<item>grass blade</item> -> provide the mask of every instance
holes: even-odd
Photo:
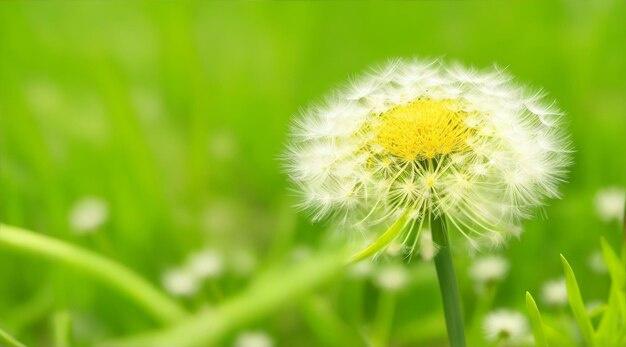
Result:
[[[619,257],[613,250],[606,240],[603,237],[601,240],[601,247],[604,260],[612,280],[613,284],[620,286],[622,289],[626,284],[626,267],[622,262]]]
[[[534,299],[530,293],[526,291],[526,305],[530,319],[531,325],[536,346],[539,347],[548,347],[548,345],[545,333],[541,316]]]
[[[594,330],[586,311],[585,307],[574,272],[564,256],[561,254],[561,259],[564,270],[569,303],[575,319],[581,331],[586,346],[594,346]]]
[[[0,346],[4,346],[5,342],[7,347],[26,347],[26,346],[7,333],[1,329],[0,330]]]
[[[146,280],[123,265],[83,248],[42,234],[12,226],[0,224],[0,247],[5,247],[32,254],[71,266],[97,279],[122,293],[142,307],[155,318],[167,324],[176,322],[188,315],[182,307]]]

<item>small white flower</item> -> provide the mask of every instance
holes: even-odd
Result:
[[[603,274],[607,273],[607,268],[602,254],[600,250],[596,250],[588,256],[587,264],[590,269],[599,274]]]
[[[197,293],[200,286],[196,277],[185,269],[174,268],[166,271],[162,278],[162,282],[163,286],[167,292],[174,296],[187,297],[191,296]]]
[[[379,269],[374,279],[375,284],[376,284],[381,288],[390,291],[398,291],[404,288],[408,283],[409,279],[409,275],[405,267],[398,265],[386,265]]]
[[[401,243],[397,241],[393,241],[388,245],[386,249],[386,253],[390,256],[395,257],[402,254],[402,253],[404,249],[404,245]]]
[[[470,268],[469,273],[470,277],[475,281],[480,284],[502,281],[507,274],[509,269],[509,262],[504,257],[496,255],[492,255],[490,256],[486,256],[476,259]]]
[[[422,259],[428,261],[434,258],[438,251],[438,246],[433,242],[432,237],[432,232],[428,229],[423,229],[419,239],[419,249],[420,255]]]
[[[541,296],[543,301],[547,304],[555,306],[563,306],[568,303],[568,299],[566,283],[564,278],[557,279],[551,280],[545,283],[542,288],[542,292]]]
[[[216,277],[222,274],[224,266],[223,257],[217,252],[213,250],[207,249],[205,250],[191,254],[187,260],[186,269],[194,276],[199,279],[203,279]]]
[[[595,204],[596,212],[600,219],[605,222],[611,222],[612,220],[623,221],[626,196],[626,192],[622,189],[617,187],[611,187],[598,191],[594,201]]]
[[[238,335],[234,343],[234,347],[273,347],[274,343],[271,337],[267,333],[260,331],[252,331],[248,332],[243,332]]]
[[[348,275],[354,278],[365,278],[371,274],[373,269],[373,265],[371,261],[372,260],[366,259],[361,261],[360,261],[352,265],[348,268]]]
[[[98,197],[92,196],[85,197],[77,201],[72,208],[69,215],[69,223],[72,230],[79,234],[84,234],[94,232],[107,221],[109,214],[109,209],[106,201]]]
[[[503,340],[511,342],[519,342],[525,339],[528,332],[528,324],[526,318],[521,313],[504,309],[499,309],[488,314],[485,319],[483,326],[487,339],[493,342]]]

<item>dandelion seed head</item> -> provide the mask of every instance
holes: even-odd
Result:
[[[192,296],[198,292],[200,285],[197,278],[191,273],[185,269],[179,268],[173,268],[166,271],[165,272],[162,277],[162,284],[165,290],[173,296],[186,297]]]
[[[601,251],[600,250],[596,250],[591,253],[587,259],[587,264],[591,270],[598,274],[604,274],[608,271]]]
[[[405,287],[408,283],[409,279],[409,275],[407,271],[404,267],[398,265],[392,264],[380,268],[374,279],[375,284],[381,288],[385,290],[392,291],[396,291],[400,290]]]
[[[432,238],[432,234],[429,229],[425,229],[421,231],[419,239],[419,253],[422,259],[427,261],[433,259],[436,254],[437,254],[438,250],[438,245],[433,242]]]
[[[548,281],[542,286],[541,295],[542,299],[546,304],[554,306],[564,306],[568,303],[568,299],[566,283],[564,278],[560,278]]]
[[[348,275],[354,278],[365,278],[369,276],[373,270],[373,266],[371,260],[366,259],[358,262],[352,265],[348,268]]]
[[[208,278],[213,278],[221,275],[224,269],[224,261],[222,255],[216,251],[208,249],[196,253],[192,253],[187,260],[186,268],[188,272],[200,280]]]
[[[523,341],[528,333],[528,323],[525,317],[521,313],[514,311],[503,309],[499,309],[488,314],[483,322],[483,326],[487,339],[492,342],[499,341],[506,341],[514,343]]]
[[[94,232],[106,222],[109,216],[109,211],[108,204],[101,198],[93,196],[88,196],[77,201],[72,208],[69,215],[69,223],[72,230],[78,234],[85,234]]]
[[[510,266],[508,261],[503,257],[495,255],[486,256],[476,259],[470,268],[469,275],[474,281],[480,284],[501,281],[507,275]]]
[[[299,207],[310,212],[314,221],[331,216],[340,222],[359,229],[377,231],[390,226],[405,212],[409,217],[403,229],[404,233],[428,227],[429,216],[445,215],[450,224],[464,236],[472,247],[501,244],[511,235],[518,235],[521,220],[530,216],[533,209],[544,204],[546,199],[559,197],[558,184],[564,180],[570,161],[570,141],[560,128],[562,113],[541,94],[535,93],[513,82],[511,77],[499,70],[483,71],[466,68],[458,64],[448,66],[440,61],[396,60],[358,79],[353,80],[347,88],[335,92],[320,105],[309,107],[294,123],[291,140],[285,155],[286,168],[301,197]],[[420,244],[411,242],[408,246],[411,252]],[[401,240],[414,240],[404,235]]]
[[[273,347],[274,343],[271,337],[266,333],[262,331],[247,331],[239,334],[236,339],[234,343],[234,347]]]
[[[626,193],[623,189],[616,187],[611,187],[600,190],[596,195],[594,202],[595,203],[596,213],[601,220],[605,222],[610,222],[614,220],[622,222],[624,215],[624,207],[626,199]]]

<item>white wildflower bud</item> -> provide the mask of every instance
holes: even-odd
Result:
[[[397,265],[386,265],[379,269],[374,279],[374,283],[381,288],[385,290],[392,291],[398,291],[404,288],[408,284],[409,280],[409,274],[404,266]]]
[[[570,140],[559,128],[562,113],[540,95],[530,93],[499,70],[482,72],[456,65],[448,68],[440,61],[425,62],[399,59],[365,76],[344,89],[332,93],[325,103],[311,107],[295,121],[285,160],[289,175],[301,196],[300,207],[311,212],[314,221],[330,216],[354,229],[379,230],[390,226],[404,215],[408,217],[398,237],[412,253],[420,244],[407,234],[428,228],[428,218],[441,215],[474,246],[499,245],[511,234],[518,235],[520,222],[534,207],[544,204],[545,198],[559,197],[557,185],[564,180],[570,161]]]
[[[186,270],[198,279],[202,279],[218,277],[222,274],[224,266],[223,256],[214,250],[207,249],[205,250],[191,254],[188,259],[186,265]]]
[[[488,314],[485,318],[483,326],[487,339],[492,342],[499,341],[506,341],[512,343],[519,343],[525,339],[528,333],[528,323],[525,317],[521,313],[504,309],[499,309]]]
[[[237,336],[233,347],[273,347],[274,343],[271,337],[267,333],[260,331],[250,331],[248,332],[242,332]]]
[[[421,233],[419,243],[419,252],[422,259],[427,261],[433,259],[436,254],[438,250],[438,246],[433,242],[432,237],[432,232],[428,229],[424,229]]]
[[[504,257],[495,255],[486,256],[476,259],[469,270],[469,274],[472,279],[480,285],[502,281],[508,273],[509,267],[509,262]]]
[[[102,198],[90,196],[91,197],[85,197],[77,201],[72,208],[69,215],[69,223],[72,230],[78,234],[84,234],[94,232],[106,222],[109,216],[109,211],[108,204]]]
[[[366,259],[351,265],[348,269],[348,274],[350,277],[357,278],[364,278],[368,277],[371,273],[373,269],[372,263],[370,259]]]
[[[166,271],[162,277],[162,285],[167,292],[174,296],[189,297],[197,293],[199,289],[199,283],[197,278],[191,273],[185,269],[174,268]]]
[[[541,295],[542,299],[546,304],[554,306],[564,306],[568,304],[568,299],[566,283],[564,278],[561,278],[553,280],[547,281],[542,288]]]
[[[602,254],[600,250],[597,250],[592,253],[589,255],[587,263],[590,269],[599,274],[603,274],[607,273],[607,268]]]
[[[624,217],[625,209],[626,192],[623,189],[615,187],[611,187],[598,191],[594,201],[597,215],[603,222],[610,222],[614,220],[622,222]]]
[[[391,256],[394,257],[401,255],[404,249],[404,245],[401,243],[397,241],[393,241],[388,245],[386,249],[386,253]]]

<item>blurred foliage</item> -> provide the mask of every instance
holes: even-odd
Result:
[[[57,2],[1,1],[0,6],[0,220],[72,242],[113,258],[158,284],[165,269],[180,263],[190,253],[204,247],[220,250],[233,265],[243,255],[251,259],[252,271],[229,271],[183,303],[191,309],[217,304],[241,290],[252,277],[269,268],[315,251],[324,240],[326,224],[310,225],[304,213],[296,213],[279,160],[291,115],[367,67],[394,57],[437,57],[482,67],[497,63],[525,83],[545,88],[567,114],[576,152],[569,183],[563,186],[563,200],[550,202],[539,217],[525,224],[525,233],[500,251],[511,261],[511,272],[494,296],[493,307],[524,308],[525,291],[537,292],[543,282],[562,274],[558,253],[565,253],[575,271],[584,299],[604,298],[609,286],[609,276],[596,274],[586,264],[602,235],[616,248],[620,238],[617,224],[603,224],[593,213],[594,192],[608,185],[626,186],[626,25],[626,5],[623,1],[487,2],[462,3],[456,2],[314,2]],[[0,327],[33,346],[53,343],[51,316],[69,311],[79,346],[101,338],[125,335],[156,327],[156,323],[127,300],[76,272],[34,258],[0,249]],[[283,309],[279,315],[243,328],[268,330],[278,345],[312,346],[353,341],[381,328],[376,306],[386,297],[368,279],[338,278],[311,298]],[[413,280],[396,296],[389,336],[392,345],[410,345],[429,340],[435,347],[446,341],[438,294],[429,264],[410,265]],[[84,196],[100,196],[110,206],[110,217],[97,233],[82,236],[72,232],[67,218],[74,203]],[[468,318],[479,300],[466,273],[470,259],[460,248],[456,260]],[[544,318],[551,313],[540,306]]]

